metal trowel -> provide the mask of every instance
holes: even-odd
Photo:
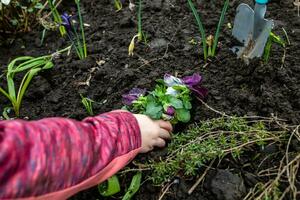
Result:
[[[257,57],[261,57],[264,51],[265,46],[270,34],[270,33],[274,26],[274,21],[265,19],[266,7],[268,0],[256,0],[254,11],[249,5],[243,3],[239,5],[237,9],[237,13],[234,22],[234,28],[233,26],[232,34],[237,40],[243,44],[243,46],[235,46],[231,49],[239,56],[237,57],[244,59],[248,64],[250,59]]]

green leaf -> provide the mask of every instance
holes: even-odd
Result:
[[[168,101],[169,99],[169,103],[176,109],[179,109],[183,108],[183,104],[181,100],[177,99],[176,97],[170,96],[169,95]]]
[[[161,115],[162,115],[162,111],[163,107],[153,102],[151,102],[147,104],[145,114],[151,118],[154,119],[160,119]]]
[[[183,100],[184,108],[188,110],[190,110],[192,107],[192,105],[189,100]]]
[[[133,177],[128,190],[122,199],[123,200],[130,200],[139,189],[141,184],[142,174],[141,172],[137,172],[137,174]]]
[[[179,109],[177,110],[176,111],[176,115],[178,120],[185,123],[189,122],[191,117],[190,114],[190,112],[188,110],[184,109]]]
[[[118,178],[116,175],[114,175],[105,182],[98,185],[98,190],[101,195],[106,197],[111,196],[119,192],[120,192],[120,186]]]
[[[26,10],[30,13],[31,13],[35,10],[33,8],[29,8]]]
[[[42,9],[43,8],[43,4],[39,3],[38,3],[33,7],[37,9]]]

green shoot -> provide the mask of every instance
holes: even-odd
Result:
[[[132,38],[128,48],[128,54],[129,56],[133,56],[133,52],[135,47],[135,43],[136,37],[140,43],[144,38],[144,42],[147,43],[147,39],[145,34],[143,33],[142,28],[142,0],[139,0],[138,13],[137,12],[138,26],[138,33]]]
[[[269,60],[271,48],[273,44],[274,43],[278,44],[284,48],[285,48],[286,45],[284,40],[279,36],[271,32],[265,47],[263,56],[264,60],[264,61],[266,64]]]
[[[80,27],[81,34],[82,44],[82,49],[78,49],[81,51],[80,59],[83,59],[87,57],[87,51],[86,42],[84,30],[84,25],[81,13],[80,4],[80,0],[75,0],[75,2],[77,6],[77,10],[79,19]]]
[[[137,174],[133,176],[132,180],[127,192],[126,193],[123,197],[122,200],[130,200],[139,189],[141,184],[142,174],[141,172],[137,172]]]
[[[197,12],[197,11],[192,1],[193,0],[188,0],[188,3],[192,11],[197,23],[199,30],[201,34],[202,43],[203,47],[204,56],[204,60],[207,60],[207,51],[206,36],[204,28],[199,15]]]
[[[62,24],[62,20],[60,15],[56,7],[58,7],[54,5],[55,0],[48,0],[48,4],[51,10],[51,12],[53,16],[54,22],[58,24],[59,25],[59,29],[61,36],[64,36],[66,34],[66,30],[64,26],[60,25]]]
[[[216,56],[215,55],[216,50],[218,42],[220,31],[221,28],[224,22],[225,15],[227,11],[229,4],[229,0],[226,0],[224,4],[220,18],[218,24],[215,35],[214,40],[213,46],[211,54],[212,57]]]
[[[52,68],[54,65],[52,62],[53,55],[46,55],[48,56],[43,56],[36,58],[28,56],[19,57],[13,60],[8,66],[6,74],[7,86],[7,92],[0,86],[0,93],[4,95],[11,103],[11,104],[16,116],[19,117],[20,113],[20,108],[22,101],[24,95],[33,77],[40,71]],[[14,81],[14,76],[19,73],[25,73],[17,91]],[[56,53],[61,53],[70,49],[70,47],[68,47]]]
[[[142,14],[141,16],[142,12],[142,0],[139,0],[138,13],[138,17],[137,15],[138,21],[138,41],[142,41],[143,37],[142,26]]]
[[[114,0],[114,5],[116,9],[117,12],[121,10],[122,8],[122,4],[120,0]]]
[[[87,112],[90,116],[94,115],[93,110],[93,105],[94,101],[88,98],[84,97],[82,97],[84,96],[80,94],[80,95],[82,99],[82,101],[81,101],[85,108]]]
[[[113,195],[119,192],[120,192],[120,186],[118,178],[115,174],[114,176],[110,177],[107,181],[98,185],[98,190],[101,195],[105,197],[108,197]]]
[[[207,37],[206,38],[205,29],[202,23],[200,16],[197,11],[192,1],[193,0],[188,0],[189,7],[190,7],[195,18],[198,26],[199,31],[201,35],[202,45],[203,45],[204,59],[206,61],[208,57],[214,57],[216,53],[216,50],[218,42],[220,31],[221,28],[224,22],[225,15],[227,11],[229,4],[229,0],[226,0],[223,7],[221,15],[219,21],[216,31],[215,35],[214,37],[210,35],[211,36]]]

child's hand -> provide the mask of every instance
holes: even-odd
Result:
[[[171,138],[170,132],[172,131],[172,126],[170,122],[167,122],[162,120],[158,120],[154,121],[145,115],[138,114],[134,114],[138,122],[140,128],[142,141],[142,146],[141,153],[145,153],[149,151],[153,150],[154,147],[161,147],[159,148],[165,147],[166,143],[165,140]]]

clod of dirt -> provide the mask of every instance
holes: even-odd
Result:
[[[225,170],[216,170],[218,171],[208,174],[207,182],[206,180],[205,185],[205,187],[213,193],[216,197],[216,199],[221,200],[237,200],[241,199],[241,197],[245,195],[246,191],[246,190],[243,179],[237,175],[230,172],[231,171]]]
[[[157,38],[153,40],[149,43],[150,48],[154,49],[158,49],[161,48],[166,47],[168,43],[165,39],[161,38]]]

